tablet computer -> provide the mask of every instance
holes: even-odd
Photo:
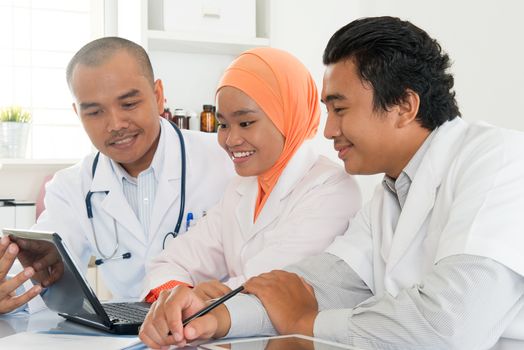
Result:
[[[57,233],[43,231],[12,229],[3,229],[3,234],[9,236],[12,241],[19,244],[21,254],[26,254],[34,257],[38,256],[52,263],[53,268],[49,267],[49,271],[53,270],[56,274],[57,278],[41,295],[47,307],[66,319],[112,333],[121,334],[138,334],[141,325],[151,305],[141,302],[109,303],[101,303],[87,281],[61,237]],[[18,256],[20,261],[24,267],[31,266],[31,262]],[[37,273],[32,279],[34,283],[40,283]]]
[[[225,339],[220,341],[198,345],[202,348],[210,350],[339,350],[344,349],[359,350],[357,348],[342,344],[297,334],[295,335],[291,335],[267,337],[248,338],[236,339]]]

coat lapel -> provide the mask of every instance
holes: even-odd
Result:
[[[158,149],[154,159],[155,169],[159,174],[154,206],[154,209],[151,215],[150,234],[152,239],[159,234],[165,235],[168,232],[160,232],[161,225],[171,207],[176,206],[176,211],[175,225],[178,215],[180,206],[181,184],[182,179],[181,174],[182,169],[180,140],[171,126],[168,124],[163,126],[161,131],[165,136],[161,135],[162,139],[159,143]],[[190,158],[191,150],[187,148],[190,146],[185,141],[186,153],[186,181],[191,175]],[[187,181],[186,182],[186,193],[185,200],[187,201],[188,194]],[[173,231],[176,225],[168,229]],[[182,217],[182,226],[184,223],[184,217]]]
[[[447,122],[440,127],[425,155],[416,173],[412,183],[404,206],[401,212],[395,231],[387,265],[387,271],[391,271],[400,260],[405,256],[406,252],[415,239],[418,234],[424,234],[425,230],[426,220],[430,214],[435,203],[437,192],[442,180],[443,176],[449,167],[449,164],[453,159],[454,150],[462,140],[462,135],[468,126],[462,119],[457,117],[454,120]]]
[[[105,196],[101,201],[101,207],[103,212],[110,216],[110,220],[115,220],[117,225],[123,227],[133,235],[140,241],[145,243],[142,228],[136,216],[127,201],[122,191],[122,187],[113,170],[110,160],[105,156],[101,154],[91,187],[91,192],[104,192],[108,191],[107,195],[102,194],[93,196]],[[95,213],[93,218],[95,227],[97,218]],[[93,202],[96,200],[93,198]]]
[[[241,178],[238,186],[236,190],[240,197],[235,210],[236,219],[242,233],[246,242],[252,234],[254,223],[253,224],[254,212],[254,204],[256,200],[258,192],[257,177],[249,177],[247,178]]]
[[[281,201],[284,197],[284,189],[277,185],[271,193],[258,217],[256,221],[253,226],[253,229],[251,233],[251,236],[259,232],[260,232],[278,218],[281,211]]]
[[[297,151],[287,165],[270,195],[258,217],[255,223],[253,223],[255,202],[258,194],[258,185],[256,177],[251,178],[236,189],[241,196],[237,208],[236,215],[246,241],[263,230],[279,218],[282,208],[282,202],[287,196],[291,194],[305,174],[312,168],[319,156],[313,150],[309,143],[304,143]]]
[[[425,164],[428,159],[426,156],[423,162],[417,172],[415,179],[411,185],[410,190],[396,227],[387,265],[387,270],[390,271],[404,255],[416,236],[424,225],[424,223],[434,204],[437,186],[441,183],[434,178],[430,167]]]
[[[386,190],[382,191],[383,199],[382,197],[383,204],[381,210],[381,215],[380,224],[382,228],[382,234],[380,238],[380,254],[384,262],[384,263],[388,261],[390,252],[392,248],[392,244],[394,235],[394,230],[396,226],[399,215],[399,206],[396,202],[397,200],[393,194]]]

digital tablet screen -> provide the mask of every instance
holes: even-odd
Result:
[[[283,336],[259,338],[249,338],[225,340],[208,344],[202,344],[201,347],[211,350],[333,350],[350,349],[357,350],[356,348],[345,345],[313,338],[300,335],[294,335],[290,336]]]

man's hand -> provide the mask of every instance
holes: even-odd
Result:
[[[32,266],[35,272],[33,279],[41,283],[42,287],[47,287],[61,278],[64,272],[64,267],[63,262],[56,248],[52,243],[43,241],[25,239],[12,236],[12,240],[19,246],[20,250],[18,257],[23,266]]]
[[[206,339],[224,336],[228,332],[230,325],[230,320],[228,311],[223,304],[211,312],[192,321],[185,327],[182,326],[183,319],[187,318],[206,306],[205,301],[189,288],[184,286],[179,286],[170,291],[162,291],[158,299],[151,307],[140,330],[139,335],[140,339],[148,346],[155,349],[171,345],[175,345],[179,347],[184,346],[189,342],[198,339]]]
[[[257,296],[264,306],[276,330],[281,334],[296,334],[296,333],[313,336],[313,331],[314,321],[318,313],[318,305],[312,287],[296,274],[278,270],[275,270],[252,278],[244,284],[246,292]]]
[[[193,290],[202,300],[206,300],[218,298],[232,291],[228,286],[222,283],[217,280],[212,280],[197,284],[193,289]]]
[[[33,268],[26,268],[21,272],[11,279],[7,280],[6,277],[8,272],[12,266],[19,251],[18,245],[10,242],[9,237],[2,237],[0,241],[0,314],[10,312],[23,305],[33,298],[41,292],[41,287],[37,285],[33,287],[20,296],[16,296],[16,289],[33,276],[34,272]]]

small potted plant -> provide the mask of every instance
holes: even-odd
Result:
[[[27,111],[18,106],[11,106],[0,110],[0,158],[24,158],[26,155],[26,149],[30,127],[31,118],[31,114]]]

